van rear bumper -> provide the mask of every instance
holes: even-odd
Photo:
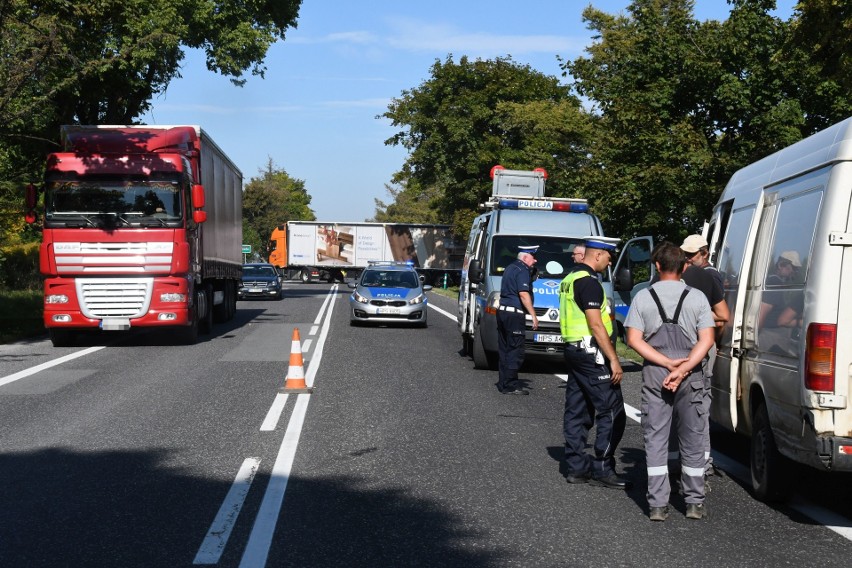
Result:
[[[833,471],[846,472],[852,471],[852,438],[848,437],[821,436],[817,438],[819,455],[825,465],[826,469]]]

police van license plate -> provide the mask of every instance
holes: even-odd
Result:
[[[399,314],[400,310],[397,308],[391,308],[386,307],[382,308],[377,308],[377,313],[380,314]]]
[[[534,334],[534,341],[540,343],[563,343],[563,339],[561,335],[547,334]]]

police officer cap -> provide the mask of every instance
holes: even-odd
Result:
[[[535,255],[538,252],[539,246],[535,245],[522,245],[518,246],[519,252],[526,253],[531,255]]]
[[[584,244],[586,248],[599,249],[611,252],[615,252],[620,239],[611,237],[595,236],[589,236],[584,238]]]

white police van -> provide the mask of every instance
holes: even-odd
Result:
[[[586,199],[544,198],[545,171],[541,169],[530,171],[507,170],[497,165],[492,171],[493,187],[492,196],[484,206],[487,211],[473,221],[464,257],[458,303],[458,325],[462,336],[464,351],[472,357],[476,368],[497,368],[497,328],[496,319],[503,271],[516,259],[519,246],[538,246],[537,259],[538,278],[534,283],[534,308],[539,321],[539,329],[531,330],[531,318],[527,316],[525,350],[528,355],[562,356],[562,340],[559,323],[559,283],[574,267],[572,256],[573,248],[587,236],[604,236],[599,218],[589,212]],[[607,273],[604,277],[604,287],[611,296],[611,284]]]

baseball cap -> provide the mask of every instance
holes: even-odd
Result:
[[[698,234],[692,234],[685,238],[685,239],[680,247],[685,253],[697,253],[701,248],[709,246],[706,240],[703,236]]]
[[[800,257],[797,251],[791,251],[785,251],[780,254],[780,258],[789,261],[794,267],[798,268],[802,267]]]

